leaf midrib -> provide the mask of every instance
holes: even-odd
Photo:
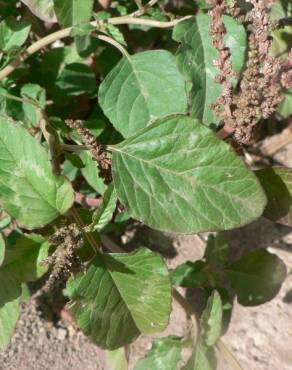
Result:
[[[187,177],[163,167],[158,166],[158,165],[144,159],[137,157],[134,156],[128,153],[121,150],[117,149],[117,147],[112,146],[108,147],[114,152],[116,152],[129,157],[137,161],[140,161],[151,167],[151,166],[157,169],[158,171],[167,172],[171,173],[174,176],[181,177],[181,178],[186,180],[192,184],[192,185],[197,186],[203,187],[203,185],[210,188],[215,189],[217,192],[226,196],[227,195],[229,199],[231,195],[233,199],[238,199],[241,203],[245,200],[244,199],[239,197],[235,194],[226,193],[221,190],[217,187],[209,184],[205,184],[201,182],[197,179],[192,179],[194,178]]]

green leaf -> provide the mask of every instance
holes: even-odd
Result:
[[[213,47],[212,38],[209,33],[210,21],[210,16],[206,14],[201,14],[193,18],[180,23],[175,27],[173,35],[174,40],[179,41],[181,45],[177,53],[177,59],[179,67],[181,71],[190,84],[190,93],[189,100],[191,115],[195,118],[201,120],[203,124],[210,126],[213,124],[218,124],[221,120],[210,107],[220,95],[222,91],[222,86],[214,81],[219,72],[218,68],[212,62],[218,58],[218,51]],[[230,48],[231,55],[231,59],[233,70],[239,74],[244,65],[245,60],[246,42],[246,34],[243,26],[235,21],[232,17],[227,16],[223,16],[222,19],[227,31],[224,37],[225,45]]]
[[[109,370],[128,370],[128,363],[125,351],[125,348],[122,347],[113,351],[105,351],[105,353],[107,361],[107,365],[106,369]]]
[[[113,25],[108,23],[107,25],[106,23],[106,29],[107,33],[119,43],[123,45],[127,46],[127,44],[123,35],[119,29],[119,28]]]
[[[90,67],[84,64],[80,63],[72,63],[65,66],[60,75],[55,85],[61,90],[63,94],[70,96],[76,96],[80,95],[84,93],[89,93],[89,94],[93,93],[96,89],[96,83],[95,76]]]
[[[208,276],[204,269],[206,267],[206,263],[203,261],[196,261],[194,262],[188,261],[180,265],[173,271],[171,273],[171,278],[174,285],[185,287],[193,288],[198,287],[202,287],[208,280]]]
[[[161,331],[167,326],[171,308],[171,287],[167,270],[163,260],[159,255],[145,248],[141,248],[135,252],[128,254],[97,255],[90,264],[86,273],[79,275],[67,284],[67,293],[72,301],[69,309],[76,318],[80,327],[97,345],[112,350],[130,343],[141,333],[150,334]]]
[[[64,177],[54,175],[50,163],[49,158],[47,153],[38,141],[33,138],[21,124],[0,117],[0,199],[3,206],[11,216],[15,218],[20,225],[29,228],[34,228],[41,227],[51,222],[61,214],[65,213],[71,206],[74,199],[72,186]]]
[[[117,198],[115,189],[113,185],[114,184],[110,184],[104,194],[102,205],[94,212],[92,219],[92,224],[88,227],[92,231],[99,231],[105,227],[111,220],[113,216],[113,214],[116,208]]]
[[[277,112],[284,118],[288,118],[291,114],[292,116],[292,89],[289,89],[283,93],[284,99],[281,104],[278,108]]]
[[[83,23],[81,24],[77,24],[75,27],[74,25],[71,32],[71,36],[75,37],[76,36],[87,36],[91,34],[95,29],[96,28],[89,23]]]
[[[4,350],[7,346],[13,334],[15,326],[19,317],[20,311],[19,305],[20,303],[20,291],[19,295],[13,299],[9,298],[9,300],[4,303],[0,303],[0,350]],[[18,287],[13,280],[9,284],[9,289],[17,291]],[[6,293],[1,290],[5,289],[5,283],[3,286],[0,286],[0,297]],[[0,284],[2,285],[2,280]]]
[[[159,50],[139,53],[132,56],[124,57],[108,75],[102,83],[99,90],[99,102],[104,112],[118,131],[125,137],[135,134],[138,130],[148,125],[156,119],[175,113],[185,113],[187,109],[187,100],[185,88],[185,82],[182,76],[177,69],[174,56],[167,51]]]
[[[27,20],[18,21],[12,17],[8,17],[0,23],[0,51],[8,52],[11,50],[21,47],[26,40],[29,34],[31,25]]]
[[[272,33],[273,41],[270,50],[271,55],[278,57],[285,58],[289,57],[289,53],[291,49],[292,41],[292,26],[286,26],[281,29],[273,31]]]
[[[159,338],[154,341],[150,350],[146,354],[145,358],[139,360],[134,369],[135,370],[147,370],[151,369],[168,370],[176,370],[179,361],[181,357],[182,347],[182,338],[175,336],[171,336],[164,338]]]
[[[217,369],[215,352],[213,348],[205,346],[199,341],[193,353],[186,366],[181,369],[184,370],[215,370]]]
[[[21,0],[21,2],[25,4],[30,10],[32,13],[42,20],[46,22],[51,23],[57,22],[57,21],[54,10],[54,4],[53,0]]]
[[[237,294],[239,303],[245,306],[253,306],[265,303],[275,297],[279,290],[286,276],[286,268],[284,262],[275,255],[264,249],[259,249],[248,254],[228,267],[226,271],[229,279],[233,288]]]
[[[178,115],[159,120],[130,138],[110,148],[113,152],[112,161],[113,178],[118,197],[128,210],[131,217],[135,218],[158,230],[188,233],[231,229],[248,223],[257,218],[262,214],[266,201],[265,195],[256,177],[230,148],[227,144],[217,138],[213,132],[197,121],[187,117]]]
[[[187,364],[182,370],[216,370],[216,360],[215,353],[213,347],[215,345],[221,334],[222,324],[223,311],[222,302],[219,293],[215,290],[209,298],[205,309],[203,312],[201,319],[201,333],[199,338],[196,344],[196,347],[192,355]]]
[[[82,151],[79,155],[84,165],[84,166],[81,170],[82,174],[90,186],[96,191],[100,194],[103,195],[107,187],[104,183],[103,178],[100,177],[99,170],[98,166],[96,161],[93,160],[90,153],[86,151]]]
[[[27,102],[23,102],[22,106],[25,115],[25,119],[28,123],[29,127],[33,126],[36,127],[39,125],[39,116],[35,105],[43,109],[45,108],[46,100],[46,94],[43,88],[36,84],[27,84],[21,87],[21,96],[27,100],[31,101],[35,104],[30,104]]]
[[[42,276],[46,269],[45,267],[40,265],[40,262],[46,258],[48,253],[48,244],[46,240],[40,236],[33,234],[29,234],[19,238],[14,246],[6,250],[4,262],[0,268],[0,345],[0,349],[4,349],[8,344],[14,330],[15,325],[19,316],[19,308],[20,298],[22,294],[22,289],[21,284],[25,282],[32,281]]]
[[[218,292],[215,290],[209,298],[205,309],[202,315],[201,320],[202,340],[204,344],[210,347],[214,346],[219,338],[221,334],[222,324],[223,310],[221,298]]]
[[[0,268],[4,260],[5,250],[5,243],[2,233],[0,233]]]
[[[72,28],[71,35],[75,37],[74,38],[76,49],[78,53],[81,57],[85,57],[95,51],[99,44],[99,40],[91,36],[92,31],[93,31],[97,28],[88,23],[83,23],[77,25]]]
[[[264,216],[274,221],[290,226],[292,226],[292,169],[284,168],[265,168],[255,172],[260,181],[262,186],[266,193],[268,199],[268,203],[266,208],[264,212]]]
[[[209,264],[213,266],[222,266],[226,265],[227,262],[228,264],[230,253],[230,247],[228,243],[225,238],[224,233],[219,233],[215,236],[213,235],[209,235],[207,244],[204,257],[206,260],[207,264]]]
[[[69,27],[75,25],[88,22],[91,18],[94,0],[54,0],[54,4],[55,12],[59,21],[61,25],[65,27]]]
[[[269,15],[272,20],[278,20],[282,18],[287,18],[292,16],[292,5],[290,1],[291,0],[278,0],[273,3]]]

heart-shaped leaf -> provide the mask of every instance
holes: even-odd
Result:
[[[197,121],[185,116],[172,116],[153,123],[130,138],[117,145],[110,147],[113,152],[112,161],[113,178],[119,199],[127,208],[131,216],[145,223],[154,229],[186,233],[195,233],[209,230],[214,231],[234,228],[248,223],[257,218],[262,214],[267,199],[255,175],[251,172],[226,143],[218,139],[213,132]]]

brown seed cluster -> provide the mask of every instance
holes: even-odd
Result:
[[[225,29],[221,26],[222,22],[220,19],[224,11],[228,12],[222,3],[222,0],[212,0],[213,9],[210,14],[211,16],[211,22],[210,33],[213,37],[213,45],[218,51],[220,62],[218,65],[220,72],[219,78],[215,79],[224,87],[221,95],[212,107],[222,118],[226,127],[233,128],[235,138],[238,143],[249,144],[253,139],[253,135],[254,129],[258,122],[262,118],[267,118],[274,113],[282,100],[281,91],[283,87],[288,86],[291,78],[291,67],[285,67],[285,62],[279,58],[272,57],[269,53],[272,41],[270,35],[270,23],[268,13],[271,5],[263,0],[249,0],[253,7],[245,16],[244,23],[248,33],[248,52],[245,70],[242,77],[239,90],[236,95],[232,95],[232,89],[231,84],[227,82],[232,74],[232,68],[230,62],[230,54],[224,47],[223,40]],[[220,109],[223,105],[224,110]]]
[[[98,163],[100,174],[104,180],[105,184],[109,184],[112,182],[111,169],[111,162],[107,157],[107,153],[105,149],[102,145],[98,144],[94,137],[87,128],[84,127],[83,121],[79,120],[66,120],[65,123],[72,129],[77,131],[81,138],[83,142],[88,148],[91,154],[93,159]]]
[[[233,94],[232,89],[232,85],[230,81],[231,77],[235,76],[230,58],[230,51],[228,47],[224,44],[224,36],[226,32],[224,24],[222,20],[222,16],[225,10],[225,5],[223,0],[210,0],[209,2],[212,7],[210,14],[211,19],[209,32],[212,37],[213,45],[218,52],[219,59],[212,62],[219,70],[219,74],[216,76],[215,81],[220,84],[221,84],[223,88],[220,96],[217,100],[212,106],[212,108],[219,116],[223,113],[221,107],[224,106],[224,117],[232,117],[231,109],[232,99]]]
[[[67,279],[69,275],[73,268],[81,265],[79,258],[75,252],[84,244],[83,234],[79,227],[75,224],[71,224],[60,229],[54,234],[49,238],[49,244],[57,246],[55,252],[45,260],[43,262],[44,265],[48,265],[52,267],[51,273],[46,283],[41,291],[46,293],[56,288],[62,282]]]

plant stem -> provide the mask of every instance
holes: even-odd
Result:
[[[148,2],[145,6],[142,5],[140,0],[135,0],[136,3],[139,9],[130,15],[130,16],[137,17],[143,15],[148,9],[156,4],[159,0],[152,0]],[[139,6],[138,4],[139,1]]]
[[[51,157],[51,161],[53,169],[53,171],[56,175],[60,175],[61,171],[61,169],[59,157],[60,153],[60,144],[58,138],[54,136],[56,135],[50,133],[47,129],[49,125],[48,117],[47,116],[45,111],[41,108],[37,108],[37,113],[39,117],[39,126],[49,146],[50,153]]]
[[[125,56],[127,57],[129,55],[127,51],[122,45],[112,38],[108,36],[104,35],[95,35],[93,34],[94,37],[106,42],[109,44],[113,45],[116,48]]]
[[[30,46],[16,59],[0,71],[0,80],[2,80],[12,73],[19,65],[32,55],[41,49],[50,44],[56,41],[64,38],[69,37],[73,27],[69,27],[55,32],[37,41]],[[148,19],[135,18],[131,16],[124,16],[122,17],[116,17],[108,19],[107,22],[114,25],[130,24],[134,24],[144,26],[160,28],[169,28],[173,27],[177,24],[182,21],[190,18],[192,16],[187,16],[182,18],[167,22],[162,22],[154,20]],[[95,21],[90,23],[98,29],[102,25],[102,21]]]
[[[86,150],[89,150],[90,148],[88,146],[84,145],[65,144],[60,144],[62,150],[67,151],[74,152],[78,152]]]
[[[177,289],[173,288],[172,291],[172,295],[175,301],[183,308],[190,318],[192,323],[193,329],[195,332],[193,336],[193,337],[197,339],[199,332],[199,327],[200,327],[199,323],[199,319],[197,313],[194,308],[180,293]]]
[[[27,104],[30,104],[37,108],[40,106],[33,101],[25,98],[21,98],[17,96],[7,93],[3,93],[1,90],[0,95],[8,99],[16,101]]]

